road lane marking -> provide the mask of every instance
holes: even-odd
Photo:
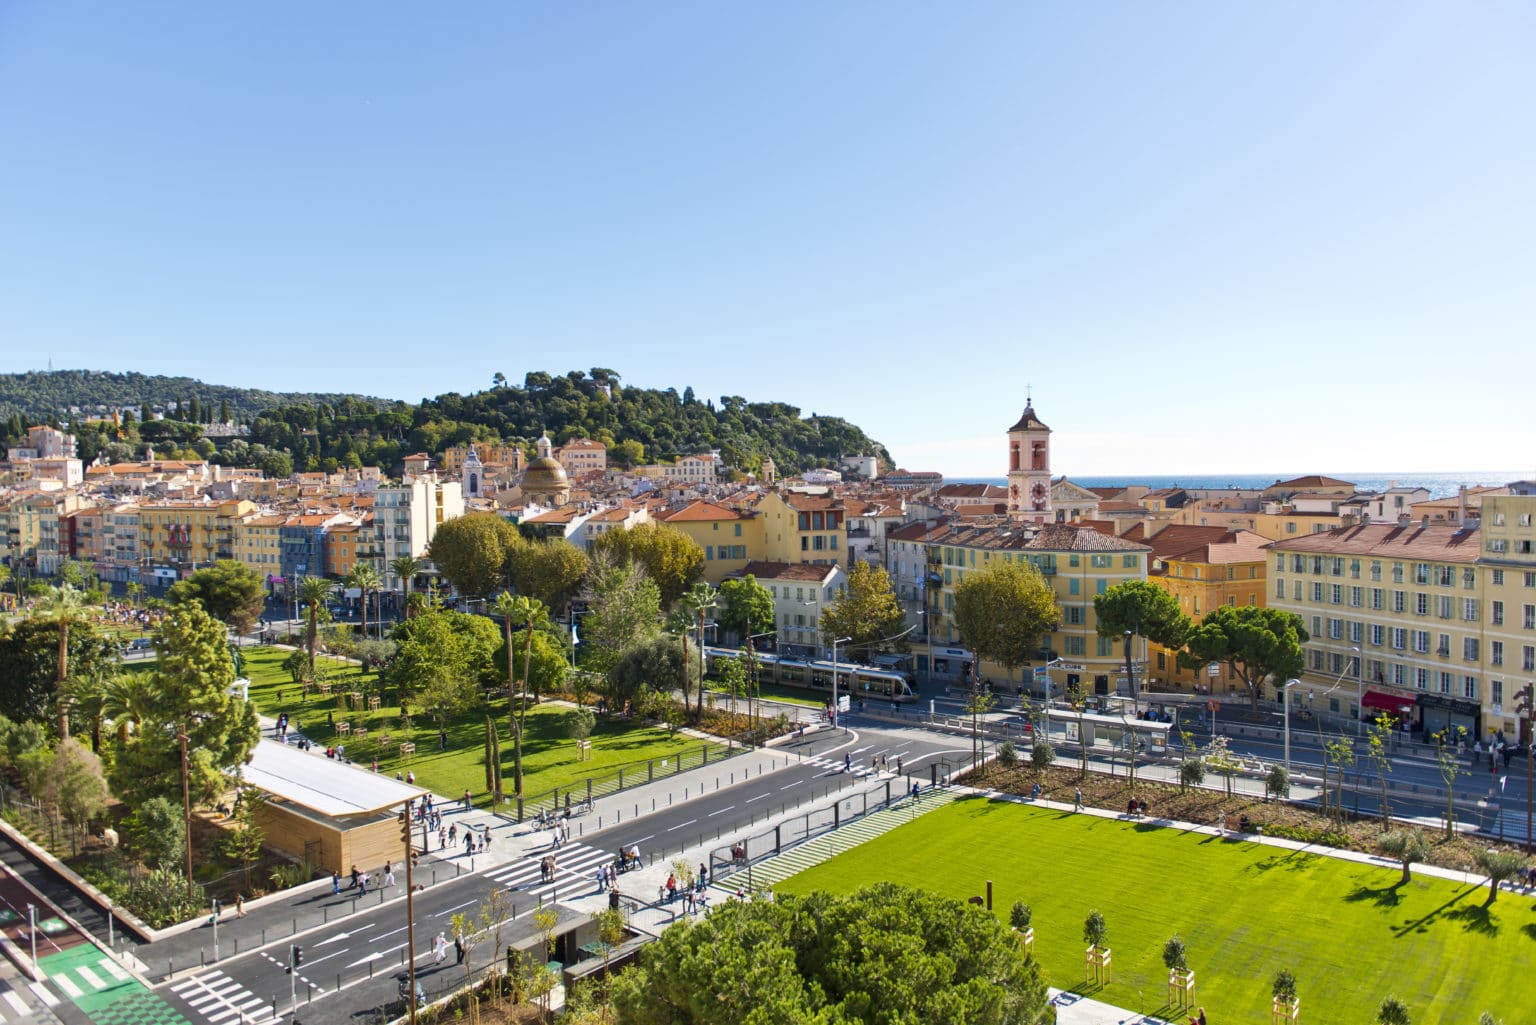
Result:
[[[696,819],[691,819],[669,828],[667,831],[672,832],[690,825],[696,824],[698,820]]]
[[[767,797],[772,795],[765,793],[746,799],[745,803],[750,803],[754,801]]]
[[[735,809],[735,805],[732,805],[710,813],[705,817],[713,817]]]

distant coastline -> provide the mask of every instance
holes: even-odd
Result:
[[[1454,496],[1462,484],[1471,487],[1501,486],[1514,481],[1536,477],[1532,471],[1420,472],[1383,473],[1330,473],[1325,475],[1352,482],[1362,491],[1381,492],[1394,484],[1401,487],[1423,487],[1429,490],[1433,499]],[[1181,487],[1196,489],[1264,489],[1281,480],[1291,479],[1303,474],[1229,474],[1069,476],[1073,482],[1086,487],[1122,487],[1144,485],[1154,489]],[[946,483],[980,483],[1006,485],[1005,477],[946,477]]]

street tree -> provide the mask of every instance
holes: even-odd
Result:
[[[654,636],[637,643],[627,650],[607,673],[607,697],[616,712],[627,702],[638,708],[644,704],[644,695],[651,692],[667,696],[680,691],[686,699],[698,665],[693,648],[685,640],[682,647],[668,637]]]
[[[345,578],[345,584],[349,587],[358,589],[360,596],[361,620],[361,633],[365,639],[368,635],[368,611],[370,594],[376,594],[382,587],[382,577],[376,567],[367,562],[358,562]]]
[[[1390,754],[1394,730],[1392,718],[1381,712],[1367,728],[1367,747],[1365,753],[1366,760],[1377,773],[1380,787],[1380,811],[1384,828],[1390,826],[1391,820],[1388,785],[1388,777],[1392,770],[1392,762]]]
[[[316,652],[318,641],[318,627],[325,604],[334,591],[334,582],[318,576],[309,576],[300,580],[297,591],[298,600],[305,610],[305,645],[308,657],[308,680],[313,682],[316,672]]]
[[[1447,809],[1445,819],[1445,839],[1449,840],[1454,838],[1455,813],[1454,808],[1454,785],[1457,778],[1464,773],[1457,754],[1460,738],[1465,736],[1464,727],[1456,727],[1459,732],[1455,735],[1448,729],[1443,729],[1435,733],[1434,737],[1437,747],[1437,767],[1446,788]]]
[[[596,725],[595,713],[588,707],[581,705],[566,714],[566,729],[569,736],[576,742],[580,759],[584,760],[586,756],[586,745]]]
[[[1414,828],[1384,833],[1378,839],[1378,844],[1382,850],[1400,861],[1403,870],[1402,883],[1407,884],[1411,878],[1411,868],[1414,863],[1423,861],[1429,854],[1430,848],[1421,829]]]
[[[594,672],[605,674],[630,648],[660,631],[661,591],[640,566],[600,552],[595,554],[583,593],[590,610],[582,622],[586,642],[583,648],[585,665]]]
[[[395,687],[403,709],[411,702],[429,710],[442,729],[448,718],[470,707],[479,696],[479,686],[494,679],[494,654],[501,638],[495,624],[485,617],[444,610],[427,613],[395,626],[396,654],[386,672],[388,682]]]
[[[1183,648],[1191,628],[1191,622],[1181,609],[1175,596],[1156,584],[1143,580],[1131,580],[1113,586],[1094,598],[1098,637],[1129,640],[1135,636],[1140,636],[1171,650]],[[1133,699],[1139,694],[1135,674],[1127,665],[1128,683]]]
[[[1411,1025],[1409,1013],[1404,1002],[1395,996],[1389,996],[1383,1000],[1377,1011],[1376,1025]]]
[[[705,558],[703,549],[691,537],[674,527],[659,522],[648,522],[623,530],[611,530],[600,535],[592,544],[592,552],[609,554],[621,561],[633,562],[642,566],[658,588],[662,607],[671,607],[703,574]]]
[[[901,633],[904,614],[897,600],[889,575],[885,569],[860,560],[855,562],[849,570],[845,587],[822,611],[819,626],[824,638],[829,643],[836,638],[849,638],[845,647],[849,653],[859,652],[867,663],[872,657],[878,642],[891,639]]]
[[[1324,811],[1327,815],[1330,810],[1335,818],[1342,821],[1343,817],[1342,800],[1342,792],[1346,770],[1355,762],[1354,748],[1350,738],[1339,736],[1324,742],[1323,747],[1324,775]],[[1331,804],[1328,798],[1329,776],[1330,767],[1336,776],[1337,784]]]
[[[507,571],[512,586],[518,593],[541,601],[553,612],[562,612],[578,592],[588,569],[588,559],[584,551],[562,538],[543,540],[528,540],[511,546],[508,551]]]
[[[1007,926],[984,909],[924,891],[881,882],[848,896],[821,892],[766,901],[728,902],[704,917],[669,929],[642,951],[638,965],[613,979],[613,1004],[625,1025],[714,1025],[721,1022],[777,1022],[815,1025],[898,1022],[964,1022],[968,1025],[1032,1025],[1055,1019],[1037,963],[1026,958]]]
[[[424,566],[424,561],[407,553],[399,556],[390,561],[389,566],[391,572],[400,583],[401,595],[401,607],[403,614],[408,608],[408,599],[411,593],[412,581],[416,574]]]
[[[1036,568],[1023,562],[997,564],[968,574],[955,589],[954,618],[964,644],[973,650],[978,658],[1004,665],[1011,686],[1014,671],[1040,652],[1045,635],[1059,627],[1061,615],[1053,589]]]
[[[140,802],[125,822],[125,831],[130,841],[143,855],[146,864],[152,867],[175,869],[183,861],[186,841],[185,821],[179,808],[165,797],[157,796]]]
[[[1299,616],[1279,609],[1250,606],[1224,606],[1211,610],[1189,634],[1186,650],[1179,655],[1180,665],[1194,669],[1212,662],[1225,663],[1246,686],[1254,712],[1266,680],[1299,677],[1304,669],[1303,644],[1310,639]]]
[[[513,743],[514,792],[520,800],[523,796],[522,742],[524,735],[527,706],[533,698],[531,667],[535,631],[548,630],[551,625],[545,604],[537,599],[519,595],[508,604],[509,620],[520,623],[524,630],[522,660],[523,664],[521,692],[510,695],[509,708],[516,711],[512,723]]]
[[[515,526],[499,515],[487,512],[467,514],[445,522],[438,527],[431,540],[427,554],[439,572],[459,594],[469,597],[486,597],[502,586],[508,550],[522,541]]]
[[[774,628],[774,603],[771,593],[752,576],[748,574],[743,577],[724,580],[719,586],[718,591],[722,606],[716,616],[723,628],[741,638],[743,643],[750,635],[767,632]]]
[[[1475,852],[1476,865],[1489,877],[1489,894],[1485,902],[1485,906],[1493,904],[1498,894],[1499,885],[1506,879],[1516,876],[1526,866],[1526,858],[1516,851],[1493,849],[1486,849]]]
[[[212,566],[197,570],[189,577],[172,586],[166,597],[174,604],[196,600],[211,615],[240,634],[250,633],[260,618],[265,598],[265,590],[261,576],[241,561],[228,559],[216,561]]]
[[[687,611],[692,619],[696,617],[699,665],[697,676],[698,691],[695,715],[702,718],[704,707],[704,673],[703,654],[705,619],[709,610],[717,606],[717,591],[708,583],[697,583],[680,597],[676,607]]]

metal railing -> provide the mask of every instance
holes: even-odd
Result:
[[[517,821],[544,813],[557,814],[566,809],[575,809],[584,805],[589,809],[594,800],[709,765],[752,751],[754,747],[735,744],[734,738],[727,738],[728,746],[723,750],[717,746],[703,741],[696,747],[683,748],[675,755],[660,759],[647,759],[625,764],[606,774],[586,778],[519,801],[517,809]]]

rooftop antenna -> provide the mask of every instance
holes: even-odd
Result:
[[[1026,386],[1026,406],[1028,407],[1032,406],[1032,400],[1031,395],[1032,387],[1027,381]]]

